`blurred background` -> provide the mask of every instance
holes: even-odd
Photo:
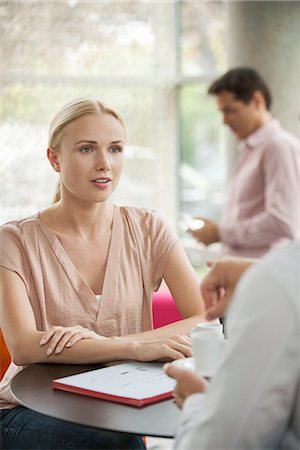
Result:
[[[273,112],[281,120],[284,127],[299,136],[297,118],[300,107],[299,95],[300,63],[299,47],[300,37],[300,2],[272,1],[146,1],[17,1],[1,1],[2,57],[1,86],[1,168],[2,208],[1,223],[32,214],[47,206],[52,200],[56,182],[56,176],[46,158],[48,126],[56,109],[71,98],[81,96],[97,98],[118,111],[124,117],[128,137],[125,172],[113,200],[118,204],[138,206],[155,209],[166,218],[182,237],[194,265],[201,265],[203,259],[197,243],[190,240],[184,231],[187,217],[202,215],[218,220],[224,200],[227,182],[236,157],[235,144],[224,129],[213,98],[208,97],[206,92],[209,84],[229,68],[241,65],[249,65],[258,69],[270,84],[275,98]]]

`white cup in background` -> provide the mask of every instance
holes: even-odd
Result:
[[[195,219],[190,216],[186,214],[181,214],[179,220],[179,227],[182,231],[186,232],[190,230],[194,231],[195,230],[203,228],[205,225],[205,224],[204,220],[200,219]]]
[[[214,376],[223,358],[225,347],[227,342],[224,338],[222,324],[216,323],[198,323],[191,331],[193,358],[196,372],[200,375],[206,377],[210,377]]]

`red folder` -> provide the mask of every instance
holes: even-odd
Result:
[[[52,384],[54,388],[69,392],[80,394],[115,402],[120,403],[131,405],[137,407],[141,407],[145,405],[158,402],[167,399],[171,398],[173,390],[169,392],[155,396],[141,399],[130,398],[111,395],[86,389],[78,388],[73,386],[63,385],[58,382],[54,381],[53,380]]]
[[[101,369],[98,369],[71,376],[53,380],[52,384],[54,388],[73,393],[85,395],[101,399],[134,406],[139,407],[171,398],[175,382],[164,373],[161,363],[149,363],[129,362]]]

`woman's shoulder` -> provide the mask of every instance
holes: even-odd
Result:
[[[158,243],[160,239],[168,241],[169,240],[175,241],[178,239],[176,234],[172,227],[168,223],[161,215],[154,210],[143,208],[132,207],[122,206],[120,209],[120,213],[124,224],[130,224],[130,228],[135,228],[136,233],[144,237],[147,236],[151,238],[151,239],[155,238]]]
[[[38,220],[37,215],[34,215],[24,218],[10,221],[5,223],[0,226],[0,232],[1,238],[17,237],[22,235],[24,227],[34,227],[36,224]]]
[[[0,266],[13,272],[16,272],[24,282],[28,291],[29,289],[30,266],[28,256],[28,249],[32,250],[32,237],[35,232],[35,228],[38,221],[35,216],[10,221],[0,226],[0,240],[1,244],[0,259]]]
[[[136,207],[130,206],[120,206],[119,208],[122,214],[137,218],[146,218],[144,217],[156,218],[160,217],[156,210],[147,208]]]
[[[162,218],[155,210],[151,209],[136,207],[126,206],[119,207],[121,215],[127,219],[141,225],[148,225],[148,226],[165,223]]]

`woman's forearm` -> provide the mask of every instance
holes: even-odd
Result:
[[[110,361],[115,361],[125,359],[136,359],[136,344],[126,339],[119,340],[111,339],[83,339],[79,341],[72,347],[66,348],[59,354],[54,353],[47,355],[48,345],[40,346],[41,339],[45,333],[37,331],[29,334],[22,342],[22,345],[16,346],[16,350],[12,353],[12,360],[18,365],[28,365],[34,363],[50,363],[73,364],[81,364],[98,363]]]
[[[169,361],[175,359],[191,356],[191,340],[181,334],[179,329],[176,334],[169,332],[167,336],[159,336],[159,333],[153,331],[153,338],[143,339],[144,333],[141,333],[139,338],[132,339],[127,336],[116,338],[99,339],[95,338],[82,339],[77,342],[71,347],[64,347],[61,353],[52,352],[49,356],[47,353],[47,345],[40,345],[41,339],[45,333],[41,332],[33,332],[26,335],[21,344],[17,345],[12,357],[13,361],[18,365],[27,365],[35,363],[87,364],[126,360],[151,361],[160,360]]]
[[[179,321],[171,323],[162,327],[147,331],[139,333],[128,335],[125,336],[127,340],[131,341],[140,340],[149,340],[153,339],[162,338],[178,334],[184,335],[189,335],[191,329],[199,322],[206,322],[206,321],[203,315],[196,315],[185,319],[179,320]],[[121,337],[116,339],[122,339]]]

